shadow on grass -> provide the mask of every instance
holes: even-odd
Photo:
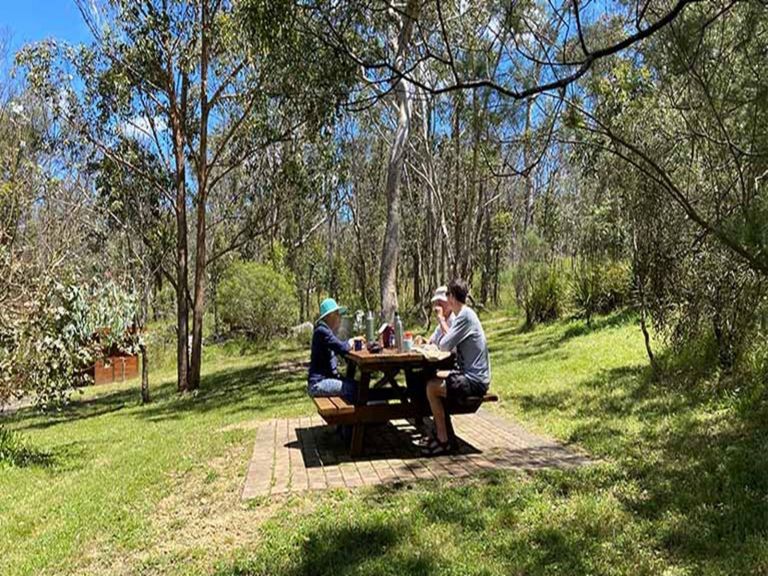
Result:
[[[608,315],[595,317],[589,325],[584,319],[573,318],[571,324],[560,339],[562,341],[568,340],[588,334],[611,328],[618,327],[628,323],[636,317],[636,312],[628,307]]]
[[[83,468],[85,449],[81,442],[71,442],[57,446],[54,450],[41,449],[31,444],[27,438],[17,430],[12,431],[0,427],[0,470],[5,466],[13,468],[41,468],[58,473],[79,470]]]
[[[716,563],[734,569],[754,570],[758,561],[748,548],[750,542],[764,538],[768,519],[768,416],[765,409],[739,414],[725,402],[720,406],[713,396],[693,387],[685,388],[668,381],[677,371],[654,377],[648,368],[621,368],[602,372],[597,378],[568,391],[519,397],[522,411],[541,416],[556,410],[574,422],[568,441],[579,443],[590,451],[619,463],[614,482],[635,484],[639,492],[622,497],[626,507],[643,520],[652,522],[665,552],[685,563]]]
[[[128,406],[138,404],[138,391],[124,390],[105,394],[86,400],[74,398],[70,404],[56,411],[41,413],[35,408],[31,407],[20,410],[12,416],[10,420],[24,423],[20,426],[15,427],[20,430],[46,429],[59,424],[87,420],[119,411]]]
[[[193,394],[178,395],[174,392],[168,395],[166,401],[153,403],[137,412],[135,416],[152,421],[159,421],[182,418],[190,414],[201,414],[214,411],[234,413],[243,412],[257,414],[272,410],[289,409],[307,397],[304,365],[299,365],[293,370],[277,365],[226,369],[207,374],[203,377],[200,390]]]
[[[398,549],[402,542],[413,536],[414,527],[403,521],[382,522],[367,520],[352,520],[351,526],[332,521],[320,521],[299,535],[294,535],[290,542],[277,542],[283,554],[274,554],[269,547],[262,549],[260,554],[251,560],[243,561],[217,572],[218,576],[254,576],[258,575],[303,576],[331,576],[366,573],[423,576],[441,573],[436,567],[431,555],[412,550],[406,553]],[[285,557],[286,546],[291,550]]]
[[[10,433],[0,429],[0,470],[4,466],[23,468],[37,467],[50,468],[54,466],[55,460],[53,453],[35,448],[25,443],[19,435],[10,436]]]
[[[154,422],[178,419],[191,415],[215,411],[230,412],[251,412],[255,415],[271,410],[289,409],[306,397],[305,382],[305,368],[303,364],[275,363],[275,366],[261,365],[248,367],[226,368],[202,375],[200,391],[190,394],[178,394],[174,381],[151,385],[153,401],[145,406],[140,406],[140,395],[138,381],[133,388],[102,393],[95,397],[80,400],[75,396],[70,404],[58,411],[42,414],[34,408],[23,408],[8,418],[16,430],[46,429],[57,425],[87,420],[133,408],[132,416]]]

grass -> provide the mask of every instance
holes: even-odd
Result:
[[[547,575],[636,574],[697,575],[768,574],[768,425],[759,403],[717,390],[705,380],[683,381],[684,371],[667,370],[663,378],[651,379],[639,330],[631,316],[619,314],[595,320],[591,329],[580,322],[562,322],[525,332],[520,321],[495,314],[484,317],[493,360],[493,387],[503,400],[494,409],[522,421],[529,427],[581,446],[600,458],[601,464],[573,471],[551,471],[532,474],[496,473],[469,480],[419,483],[415,485],[309,495],[240,503],[239,492],[252,445],[254,424],[266,418],[310,413],[302,369],[291,364],[305,354],[289,344],[262,352],[220,346],[208,350],[203,388],[198,396],[177,397],[169,374],[155,374],[155,403],[140,407],[135,383],[90,390],[70,408],[55,416],[40,416],[26,409],[5,423],[24,439],[24,449],[35,457],[0,467],[0,574],[214,574],[219,575],[410,574]]]

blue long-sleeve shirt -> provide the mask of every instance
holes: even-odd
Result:
[[[313,334],[311,349],[311,356],[308,379],[310,385],[327,378],[340,378],[337,355],[344,355],[351,350],[349,342],[340,340],[325,322],[321,321],[316,324]]]

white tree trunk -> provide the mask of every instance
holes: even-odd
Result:
[[[396,106],[398,119],[388,164],[386,184],[387,206],[387,219],[381,259],[380,278],[382,317],[385,321],[392,321],[394,313],[398,306],[397,283],[397,269],[399,253],[399,239],[400,217],[399,201],[404,159],[410,133],[412,114],[413,86],[404,79],[399,79],[395,87]],[[395,63],[396,70],[406,70],[407,55],[412,33],[413,21],[417,14],[419,3],[415,0],[410,0],[403,12],[391,12],[398,22],[397,35],[392,37],[393,50],[397,55]]]

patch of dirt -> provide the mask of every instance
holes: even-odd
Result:
[[[79,576],[124,576],[175,573],[187,573],[187,569],[177,572],[183,566],[197,565],[205,572],[210,572],[217,561],[231,557],[236,550],[257,543],[260,524],[274,513],[281,501],[262,501],[255,506],[240,499],[247,464],[253,444],[249,441],[231,447],[219,457],[186,473],[174,475],[170,492],[155,508],[147,536],[147,546],[140,551],[126,555],[124,551],[117,552],[108,542],[93,543],[75,572]]]
[[[254,420],[248,421],[234,423],[220,428],[215,431],[219,433],[222,433],[240,430],[247,431],[255,431],[263,424],[263,420]]]
[[[0,418],[11,416],[16,412],[34,405],[34,399],[28,396],[17,399],[13,399],[4,405],[0,403]]]

